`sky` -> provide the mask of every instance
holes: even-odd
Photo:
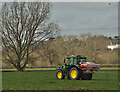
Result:
[[[106,2],[52,2],[51,13],[50,20],[55,22],[59,22],[58,23],[61,30],[60,34],[63,35],[79,35],[84,33],[88,33],[100,35],[110,36],[114,37],[112,36],[118,35],[118,3],[116,2],[110,2],[112,3]],[[0,9],[1,7],[1,2],[0,4]]]
[[[51,16],[51,20],[56,22],[57,21],[61,30],[61,34],[64,35],[79,35],[83,33],[88,33],[100,35],[110,36],[114,37],[112,36],[118,35],[118,3],[116,2],[110,2],[112,3],[104,2],[52,2]]]

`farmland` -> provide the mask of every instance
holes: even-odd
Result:
[[[120,71],[120,65],[117,63],[119,62],[118,55],[119,50],[118,45],[120,45],[120,37],[117,32],[112,32],[108,33],[114,26],[113,22],[106,20],[110,20],[102,10],[111,9],[114,5],[110,3],[111,7],[100,7],[105,5],[99,4],[95,3],[96,4],[88,4],[90,3],[84,4],[88,7],[85,9],[84,5],[78,4],[73,3],[71,9],[71,4],[66,3],[64,4],[61,3],[57,5],[56,3],[48,2],[18,2],[15,0],[17,2],[4,2],[1,7],[2,11],[2,17],[0,17],[2,21],[0,25],[2,30],[0,32],[2,36],[2,39],[0,39],[1,46],[0,53],[0,61],[2,61],[0,65],[0,83],[2,83],[2,89],[5,90],[65,90],[118,90],[118,83],[120,86],[120,82],[118,82],[118,71]],[[78,79],[80,76],[76,74],[81,74],[78,69],[77,71],[74,66],[76,66],[80,69],[94,70],[99,63],[101,66],[100,71],[96,71],[94,75],[92,80],[72,80],[67,79],[67,75],[64,80],[58,80],[56,77],[56,67],[63,65],[63,70],[69,70],[69,68],[72,76],[76,75],[73,79]],[[113,27],[109,25],[109,22],[113,23]],[[55,15],[57,10],[59,16]],[[91,79],[91,75],[90,75],[88,79]],[[71,10],[76,11],[72,13]],[[112,28],[106,28],[110,26]],[[112,16],[116,14],[115,12]],[[55,16],[53,19],[53,14]],[[63,5],[63,8],[60,6]],[[92,8],[95,7],[95,10]],[[107,6],[109,5],[105,3]],[[70,75],[70,73],[66,74]],[[74,56],[71,58],[69,57]],[[112,11],[109,12],[112,13]]]
[[[57,68],[26,68],[25,71],[35,71],[48,70],[55,70]],[[120,70],[120,67],[101,67],[100,70]],[[17,71],[17,69],[0,69],[0,71]]]
[[[2,75],[2,86],[3,90],[77,90],[81,89],[90,90],[118,90],[118,71],[101,71],[95,72],[95,74],[93,76],[93,80],[69,80],[66,78],[63,80],[57,80],[55,74],[56,76],[56,72],[54,71],[36,71],[32,72],[32,71],[30,72],[3,72]]]

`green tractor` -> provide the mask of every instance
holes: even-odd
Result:
[[[94,72],[95,71],[99,70],[100,66],[101,65],[96,62],[95,61],[91,62],[86,61],[86,57],[82,57],[79,55],[75,56],[74,55],[70,56],[67,56],[66,60],[65,58],[64,60],[64,64],[60,67],[56,69],[56,75],[57,79],[61,80],[59,79],[64,79],[66,75],[68,78],[68,79],[73,80],[79,80],[81,78],[83,80],[91,80],[92,78],[92,76]]]

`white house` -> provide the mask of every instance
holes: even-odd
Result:
[[[120,45],[116,44],[117,45],[108,45],[107,48],[112,50],[120,47]]]

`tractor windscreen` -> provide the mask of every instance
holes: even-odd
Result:
[[[81,62],[86,62],[86,59],[81,59]]]
[[[82,62],[86,62],[86,57],[77,57],[76,60],[77,58],[77,63],[80,64]]]
[[[77,63],[80,64],[81,61],[78,57],[77,59]]]

